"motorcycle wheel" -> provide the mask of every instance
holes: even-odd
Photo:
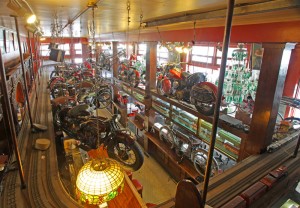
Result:
[[[215,105],[217,90],[217,86],[214,85],[214,84],[207,82],[203,82],[193,86],[191,91],[190,98],[191,103],[193,103],[198,111],[200,113],[207,116],[210,116],[214,114]],[[202,100],[204,102],[202,102],[198,100]]]
[[[199,103],[195,104],[195,106],[198,112],[204,115],[209,116],[213,115],[214,113],[215,104],[213,103]]]
[[[110,144],[108,144],[107,151],[109,157],[114,159],[118,161],[125,166],[124,168],[132,171],[136,171],[141,168],[142,165],[144,161],[144,159],[143,152],[135,140],[135,142],[131,144],[127,144],[122,141],[118,141],[110,142]],[[113,138],[116,139],[118,138]]]
[[[104,90],[106,91],[103,91],[96,95],[94,102],[96,103],[94,103],[96,107],[101,109],[105,108],[111,103],[112,99],[111,92],[108,90]]]
[[[205,150],[200,148],[195,150],[192,153],[192,158],[191,158],[195,168],[200,175],[204,177],[205,175],[207,160],[208,156],[208,152]],[[219,169],[217,161],[213,157],[212,162],[210,177],[217,175]]]
[[[159,133],[159,138],[164,142],[170,145],[171,148],[173,148],[175,144],[175,142],[174,144],[175,138],[172,131],[169,126],[164,126],[160,128]]]

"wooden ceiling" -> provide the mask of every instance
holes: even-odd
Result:
[[[27,2],[38,18],[40,27],[46,37],[53,35],[53,28],[56,27],[56,31],[61,30],[58,28],[63,28],[63,37],[70,36],[72,30],[73,37],[91,37],[92,33],[93,17],[93,8],[87,5],[97,5],[94,11],[95,34],[96,38],[102,37],[113,38],[113,36],[122,33],[143,33],[156,32],[158,26],[160,31],[193,28],[195,21],[197,28],[202,27],[206,27],[223,26],[225,22],[225,15],[227,4],[227,0],[1,0],[0,16],[0,26],[15,29],[13,18],[9,15],[18,15],[16,12],[6,6],[10,2],[14,4],[18,3],[23,6],[26,10],[30,10],[26,4]],[[235,12],[233,21],[233,25],[244,25],[251,24],[300,20],[300,0],[276,0],[272,1],[260,0],[235,0]],[[18,17],[20,25],[25,25],[24,17]],[[129,13],[130,21],[128,26],[128,11]],[[26,32],[22,26],[21,31]],[[141,28],[140,26],[141,20],[143,23]],[[73,23],[71,28],[69,23]]]

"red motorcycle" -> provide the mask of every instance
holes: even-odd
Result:
[[[216,98],[217,91],[217,87],[213,84],[206,81],[206,76],[202,73],[199,72],[192,74],[188,72],[184,72],[178,64],[168,64],[164,66],[163,72],[158,75],[157,82],[157,92],[162,95],[175,98],[181,100],[194,104],[197,110],[201,113],[205,115],[213,115]]]
[[[136,88],[138,85],[140,81],[140,74],[138,70],[134,67],[130,66],[126,63],[124,61],[119,65],[118,70],[118,78],[123,81],[129,83],[132,87]]]

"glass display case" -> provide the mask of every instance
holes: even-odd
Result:
[[[212,131],[212,120],[207,121],[199,117],[197,112],[195,110],[195,114],[189,113],[181,108],[180,104],[176,105],[173,101],[171,104],[159,98],[152,94],[152,109],[161,115],[181,128],[186,130],[200,140],[204,142],[209,145]],[[233,134],[219,127],[217,131],[217,134],[215,146],[216,150],[232,160],[237,161],[239,157],[240,148],[242,140],[240,137]]]

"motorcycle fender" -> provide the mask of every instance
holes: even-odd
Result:
[[[140,78],[140,74],[136,69],[134,72],[137,78]]]
[[[118,131],[117,133],[116,131],[116,135],[115,139],[116,138],[120,141],[125,142],[123,143],[128,144],[130,145],[134,143],[135,142],[135,138],[132,136],[123,131]]]

